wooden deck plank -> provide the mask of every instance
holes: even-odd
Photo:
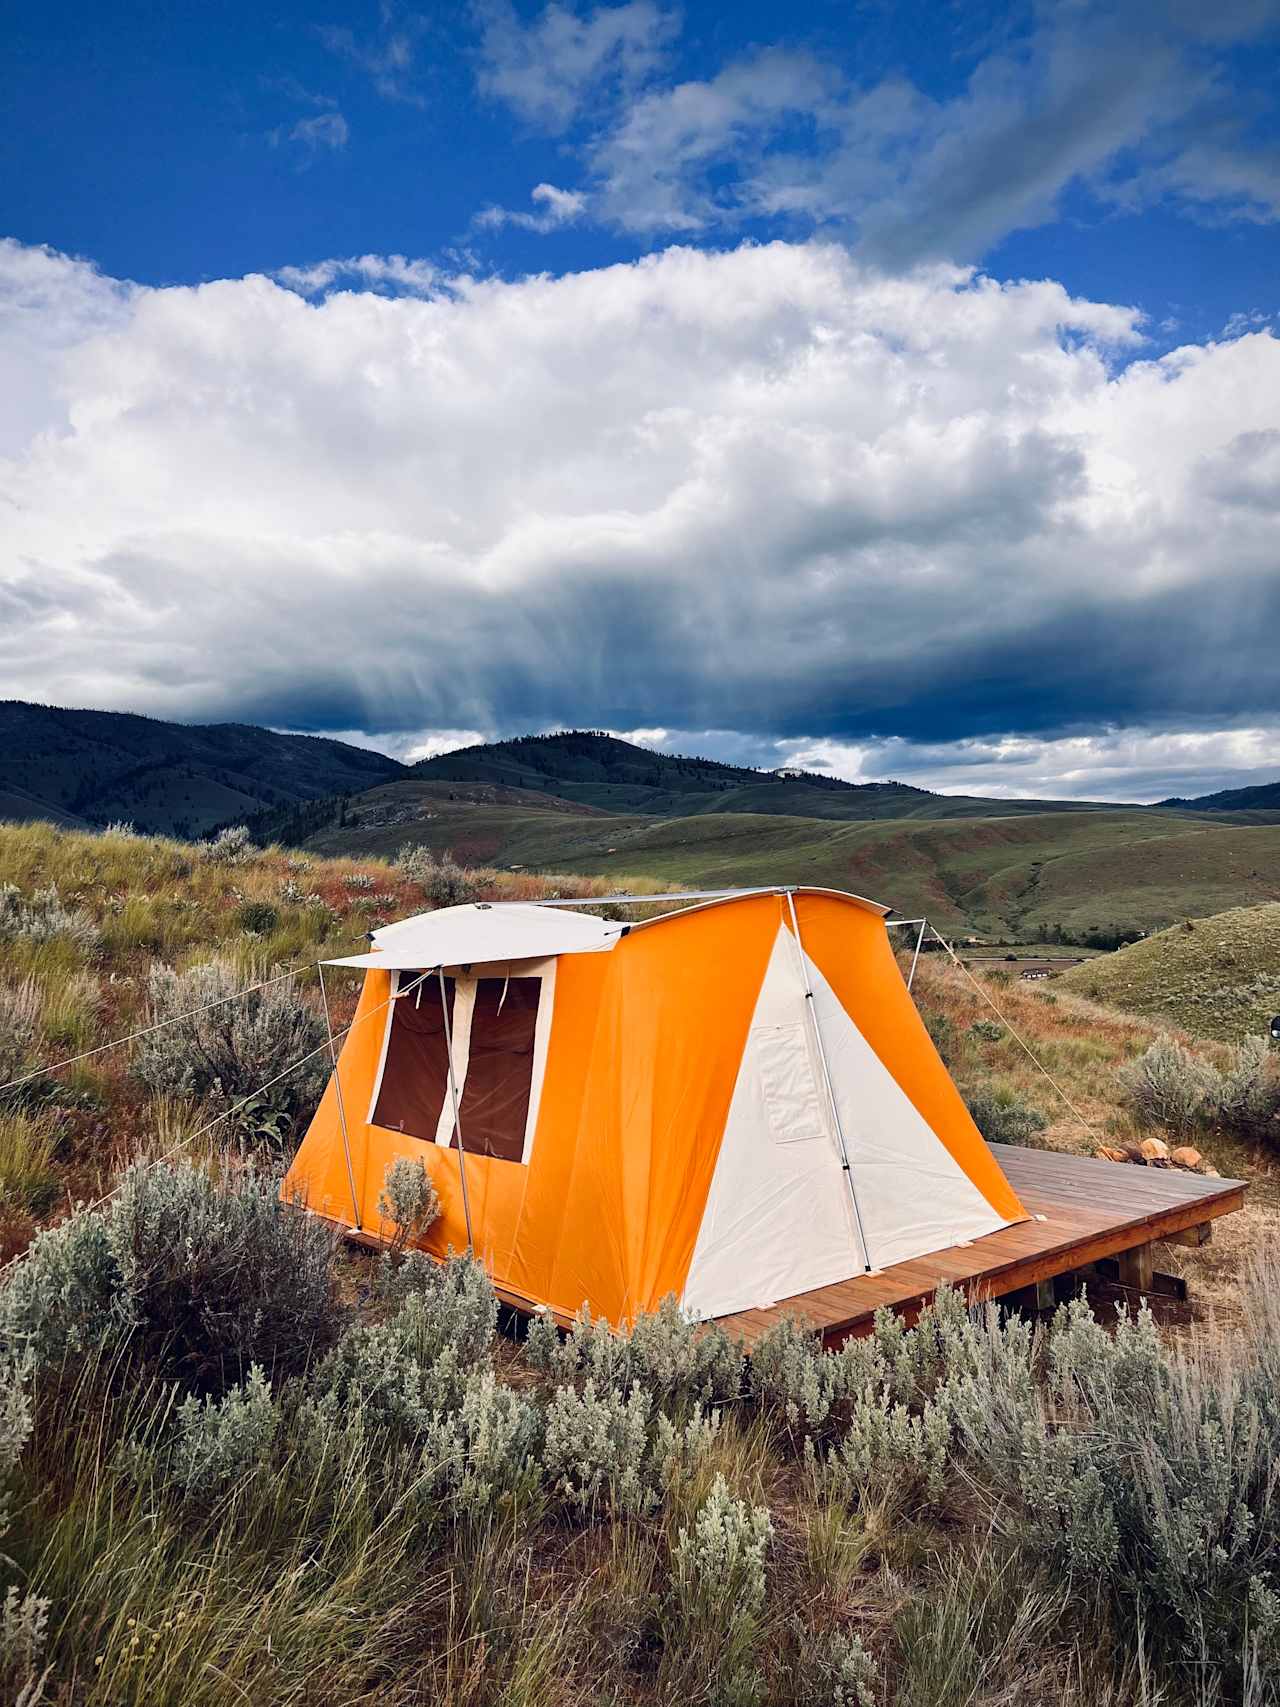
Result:
[[[952,1247],[722,1319],[722,1324],[751,1346],[784,1314],[793,1314],[834,1340],[867,1329],[876,1309],[883,1305],[910,1312],[927,1302],[941,1283],[958,1286],[978,1297],[1000,1296],[1144,1246],[1240,1208],[1246,1188],[1242,1181],[1206,1178],[1169,1169],[1144,1168],[1016,1146],[993,1145],[995,1155],[1032,1218],[965,1245]]]

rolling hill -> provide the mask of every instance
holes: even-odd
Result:
[[[1235,1042],[1250,1034],[1266,1034],[1270,1018],[1280,1011],[1280,902],[1236,908],[1203,917],[1189,918],[1140,942],[1076,967],[1062,976],[1064,985],[1108,1004],[1149,1018],[1164,1019],[1196,1035]]]
[[[187,726],[127,714],[57,708],[11,701],[0,702],[0,819],[15,821],[47,820],[71,828],[99,827],[123,819],[148,832],[198,836],[215,826],[287,803],[362,791],[387,777],[405,774],[405,767],[386,756],[330,739],[282,734],[248,725]]]
[[[800,881],[849,889],[891,904],[903,916],[925,912],[944,930],[1026,941],[1104,939],[1118,932],[1157,929],[1189,911],[1212,912],[1233,904],[1280,900],[1280,824],[1241,825],[1220,816],[1183,817],[1136,808],[984,818],[844,821],[739,812],[670,816],[612,813],[538,797],[530,790],[484,800],[464,784],[400,782],[352,799],[302,841],[306,848],[325,855],[364,853],[390,856],[408,842],[471,864],[523,867],[534,871],[623,877],[630,873],[702,887]]]
[[[1159,803],[1161,807],[1200,812],[1280,812],[1280,781],[1258,785],[1221,791],[1198,797],[1188,798],[1173,797]]]

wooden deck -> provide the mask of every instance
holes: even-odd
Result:
[[[830,1345],[869,1329],[874,1311],[884,1304],[911,1316],[946,1282],[977,1298],[998,1297],[1031,1288],[1110,1257],[1146,1252],[1150,1245],[1190,1231],[1243,1206],[1244,1182],[1078,1157],[1058,1152],[995,1144],[991,1147],[1013,1187],[1034,1219],[1000,1230],[965,1246],[952,1247],[867,1275],[800,1294],[770,1306],[721,1318],[722,1324],[750,1346],[785,1313],[811,1323]]]

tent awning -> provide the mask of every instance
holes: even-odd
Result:
[[[543,958],[568,953],[597,952],[611,949],[628,927],[623,924],[531,904],[493,905],[481,902],[449,907],[394,923],[372,933],[373,947],[366,953],[325,961],[330,965],[368,969],[419,969]]]

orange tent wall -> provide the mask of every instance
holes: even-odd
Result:
[[[786,896],[764,895],[689,911],[627,935],[611,952],[563,955],[557,960],[555,1006],[530,1165],[468,1155],[466,1169],[477,1252],[501,1288],[570,1316],[588,1299],[594,1312],[620,1324],[684,1291],[747,1035],[779,923],[790,920]],[[803,892],[794,897],[805,949],[906,1094],[996,1211],[1009,1220],[1026,1215],[975,1127],[906,991],[881,916],[851,901]],[[377,1205],[388,1164],[403,1154],[422,1159],[440,1194],[442,1214],[424,1242],[438,1256],[467,1245],[457,1151],[367,1124],[390,996],[390,974],[370,971],[339,1064],[361,1226],[387,1236]],[[338,1222],[355,1225],[335,1088],[331,1081],[282,1189]]]
[[[557,961],[555,1008],[529,1166],[469,1155],[466,1168],[477,1252],[501,1287],[571,1316],[587,1298],[595,1312],[619,1324],[657,1306],[668,1292],[680,1293],[690,1265],[748,1029],[779,922],[779,897],[765,896],[695,911],[626,936],[612,952],[564,955]],[[339,1063],[362,1226],[389,1234],[376,1212],[387,1164],[402,1154],[421,1158],[440,1193],[442,1213],[425,1242],[437,1254],[467,1246],[457,1151],[366,1124],[384,1031],[390,975],[370,972]],[[331,1083],[282,1187],[322,1214],[353,1225],[336,1092]]]

